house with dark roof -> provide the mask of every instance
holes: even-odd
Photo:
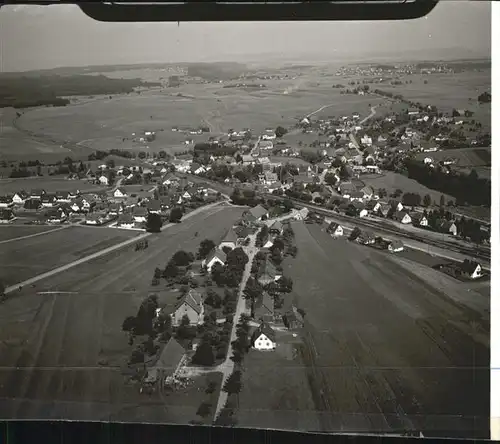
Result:
[[[272,328],[268,324],[263,322],[251,335],[251,344],[254,349],[264,351],[274,350],[276,347],[276,337],[275,333]]]
[[[146,384],[153,384],[157,382],[160,376],[164,378],[174,375],[179,368],[185,354],[185,349],[172,337],[164,347],[155,364],[149,368],[143,381]]]
[[[283,224],[278,220],[271,225],[269,229],[269,233],[277,235],[281,235],[283,233],[284,227],[283,229]]]
[[[0,208],[9,208],[13,206],[14,204],[13,200],[12,199],[12,195],[3,195],[5,196],[0,196]]]
[[[62,208],[58,207],[59,208],[51,208],[46,211],[45,214],[47,222],[52,223],[62,223],[67,220],[68,216],[68,215]]]
[[[214,248],[210,254],[202,261],[202,267],[206,267],[209,273],[210,272],[211,272],[214,265],[218,263],[219,264],[223,266],[224,266],[227,258],[226,254],[222,250],[218,248]]]
[[[201,293],[194,289],[190,289],[187,293],[182,296],[177,302],[172,313],[172,324],[176,326],[180,325],[184,316],[187,316],[190,322],[190,325],[197,325],[203,322],[204,311],[203,300]]]
[[[41,199],[28,198],[24,203],[24,209],[29,210],[37,210],[41,208],[42,207],[41,200]]]
[[[298,310],[296,306],[288,302],[288,307],[284,311],[283,317],[283,322],[286,328],[290,329],[290,330],[303,328],[304,324],[304,319],[302,315]]]
[[[231,227],[227,232],[226,234],[219,245],[219,247],[221,250],[225,247],[227,247],[232,249],[236,248],[238,238],[233,228]]]
[[[113,194],[113,197],[118,198],[123,198],[128,196],[128,195],[125,189],[121,187],[120,187],[116,189]]]
[[[157,199],[151,199],[153,200],[149,200],[146,207],[148,213],[159,214],[160,214],[161,210],[161,201]]]
[[[388,245],[388,250],[392,253],[400,252],[404,250],[404,246],[401,240],[397,240],[390,242]]]
[[[243,214],[243,220],[250,222],[262,221],[263,220],[268,217],[268,210],[264,208],[264,207],[260,205],[256,205],[256,206],[250,209],[251,210],[246,210]]]
[[[134,228],[135,226],[135,222],[133,217],[132,214],[128,213],[123,213],[125,214],[120,214],[118,217],[117,223],[117,227],[126,228]]]
[[[410,216],[412,220],[413,225],[425,227],[428,226],[428,220],[426,216],[422,213],[414,212],[416,213],[411,213]]]
[[[327,228],[326,231],[329,235],[330,234],[335,237],[339,237],[343,236],[344,232],[343,227],[337,223],[333,222],[331,222]]]
[[[440,230],[445,233],[452,234],[450,235],[456,236],[458,231],[455,223],[452,221],[443,220],[440,225]]]
[[[40,201],[42,197],[46,194],[45,190],[41,189],[32,189],[30,193],[30,198],[35,199],[39,199]]]
[[[394,219],[399,222],[403,224],[410,224],[412,223],[412,219],[410,215],[407,211],[397,211],[394,215]]]
[[[272,322],[274,319],[274,300],[272,296],[266,291],[264,291],[257,300],[253,302],[252,307],[252,317],[257,321],[268,322]]]
[[[138,223],[143,223],[147,221],[148,212],[147,208],[140,206],[134,206],[132,210],[133,218],[134,216],[134,221]]]
[[[359,243],[363,245],[371,245],[375,244],[375,237],[372,232],[367,231],[363,231],[358,237],[356,240]]]
[[[21,205],[29,198],[29,194],[23,190],[22,191],[15,193],[12,198],[13,203],[17,205]]]
[[[480,264],[478,262],[466,259],[460,264],[460,268],[463,275],[471,279],[476,279],[482,276],[482,268]]]

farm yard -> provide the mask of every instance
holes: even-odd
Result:
[[[0,279],[8,286],[12,285],[78,259],[82,258],[102,249],[106,248],[132,237],[137,236],[137,233],[124,230],[117,230],[110,228],[78,227],[70,227],[65,229],[24,240],[22,239],[4,244],[0,252],[0,262],[2,266],[0,273]]]
[[[322,430],[377,431],[381,432],[402,429],[432,430],[433,435],[486,437],[489,429],[489,299],[470,288],[461,287],[437,271],[409,262],[403,266],[397,257],[343,240],[334,240],[317,226],[294,223],[294,228],[298,250],[297,258],[284,266],[285,273],[293,277],[298,306],[306,312],[306,325],[302,334],[304,344],[299,351],[310,381],[311,391]],[[458,297],[483,300],[483,310],[477,312],[458,302]],[[451,284],[453,298],[444,294]],[[261,405],[262,409],[273,410],[273,405]]]
[[[158,234],[149,236],[149,249],[136,252],[133,245],[81,265],[37,283],[36,290],[27,287],[3,303],[1,316],[0,357],[4,367],[0,374],[0,412],[4,418],[25,418],[29,417],[106,420],[141,420],[186,423],[193,418],[193,409],[187,401],[188,394],[172,395],[172,406],[168,397],[161,403],[157,397],[138,396],[137,390],[125,385],[120,369],[134,348],[128,344],[128,335],[120,331],[125,317],[135,314],[144,298],[152,292],[161,293],[163,287],[151,287],[151,281],[155,267],[163,267],[177,250],[196,251],[202,238],[210,238],[218,242],[242,212],[241,208],[219,207],[195,216]],[[92,232],[102,229],[83,229]],[[200,233],[199,237],[193,236],[196,231]]]
[[[384,171],[382,175],[363,175],[359,177],[365,185],[373,187],[376,191],[380,188],[386,188],[388,195],[399,189],[409,193],[419,193],[422,197],[428,193],[431,197],[432,202],[439,204],[442,193],[428,188],[414,180],[407,177],[401,174],[388,171]],[[451,196],[445,195],[445,200],[454,200]]]

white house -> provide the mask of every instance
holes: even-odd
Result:
[[[29,197],[28,196],[27,194],[23,192],[18,192],[20,193],[15,193],[13,197],[12,198],[12,202],[15,204],[24,204],[25,200]]]
[[[372,145],[372,138],[367,135],[365,135],[361,138],[361,142],[363,145],[370,146]]]
[[[344,232],[344,230],[342,226],[341,226],[337,223],[331,222],[327,229],[327,233],[328,233],[335,237],[339,237],[343,236]]]
[[[433,159],[429,157],[425,157],[423,161],[424,164],[431,164],[433,163]]]
[[[118,188],[114,191],[113,196],[116,198],[122,198],[127,197],[127,193],[126,193],[125,189],[120,187],[121,188]]]
[[[109,181],[107,177],[103,175],[104,176],[100,176],[99,179],[100,184],[103,185],[107,186],[109,185]]]
[[[262,351],[267,351],[276,349],[276,337],[274,332],[270,326],[266,323],[262,323],[254,332],[251,339],[251,343],[254,349]]]
[[[368,216],[368,210],[366,208],[362,208],[364,209],[359,210],[359,216],[360,218]]]
[[[412,219],[410,215],[406,212],[402,211],[398,211],[395,216],[398,222],[405,224],[409,224],[412,223]]]
[[[474,261],[469,260],[465,259],[461,265],[462,272],[470,278],[472,279],[476,279],[482,276],[482,268],[480,264]]]
[[[223,266],[225,265],[226,259],[226,255],[222,250],[215,248],[207,257],[207,258],[202,261],[202,267],[206,267],[209,272],[211,272],[214,265],[218,263]]]
[[[203,323],[204,309],[202,295],[198,291],[191,289],[179,300],[171,316],[173,325],[180,325],[185,315],[189,320],[190,325],[195,325]]]
[[[123,228],[134,228],[135,224],[134,218],[133,218],[131,214],[127,213],[128,214],[123,214],[119,215],[117,223],[117,226]]]

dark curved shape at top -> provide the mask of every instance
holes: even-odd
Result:
[[[130,3],[108,4],[88,2],[80,2],[79,6],[84,13],[95,20],[107,22],[166,22],[211,21],[350,21],[405,20],[423,17],[432,11],[439,0],[387,1],[368,0],[362,1],[323,1],[313,0],[306,2],[290,2],[286,4],[269,3],[235,2],[186,2],[174,4],[146,4]]]

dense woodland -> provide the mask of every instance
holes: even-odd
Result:
[[[469,175],[464,174],[446,173],[415,160],[407,160],[405,163],[409,178],[414,179],[421,184],[427,187],[450,195],[454,197],[457,205],[462,205],[466,203],[472,205],[491,205],[491,181],[483,178],[479,178],[477,172],[473,169]]]
[[[50,75],[35,76],[4,75],[0,77],[0,108],[6,107],[23,108],[38,106],[67,106],[70,102],[67,96],[80,96],[103,95],[132,93],[136,87],[143,87],[160,86],[160,83],[144,82],[139,79],[111,79],[103,75],[74,75],[70,76]]]

